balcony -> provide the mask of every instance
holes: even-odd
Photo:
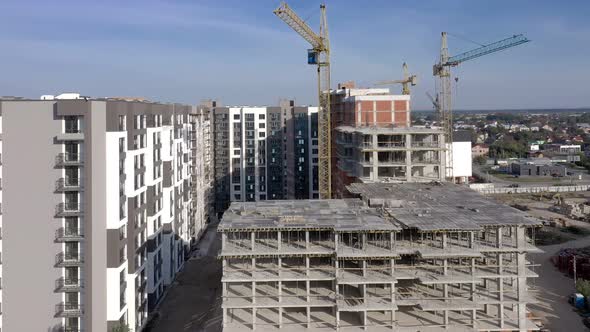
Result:
[[[55,317],[61,317],[65,318],[70,317],[79,317],[83,315],[83,307],[81,304],[75,303],[65,303],[64,302],[57,304],[55,307]]]
[[[82,254],[66,254],[62,252],[58,253],[55,257],[55,266],[58,267],[79,266],[83,265],[83,259],[81,255]]]
[[[84,135],[81,131],[80,129],[74,128],[75,129],[66,130],[66,132],[65,133],[61,133],[56,136],[56,140],[59,141],[83,141],[84,139]]]
[[[80,191],[81,190],[83,186],[79,178],[64,178],[62,177],[56,181],[56,192],[76,191]]]
[[[60,326],[57,330],[56,332],[81,332],[83,331],[80,327],[68,326]]]
[[[76,202],[69,202],[65,203],[59,203],[56,207],[56,217],[60,217],[75,216],[79,215],[82,213],[80,204]]]
[[[441,148],[441,145],[436,141],[414,141],[411,143],[411,147],[417,149],[423,148],[424,149],[436,149]]]
[[[73,153],[60,153],[56,156],[55,163],[57,167],[70,166],[81,166],[83,163],[83,159],[81,154]]]
[[[55,233],[55,242],[79,241],[83,241],[84,237],[80,229],[76,229],[64,228],[63,227],[58,229]]]
[[[62,277],[58,279],[57,279],[55,283],[55,291],[58,292],[79,292],[83,286],[83,284],[82,280],[75,278],[77,279],[66,278]]]

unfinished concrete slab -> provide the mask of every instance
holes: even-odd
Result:
[[[218,229],[222,237],[222,249],[219,256],[223,263],[222,302],[224,331],[237,331],[245,328],[262,331],[286,331],[304,328],[320,331],[509,331],[526,331],[538,329],[527,318],[527,304],[535,301],[529,292],[527,278],[536,277],[535,264],[526,259],[529,252],[537,250],[534,245],[534,228],[540,225],[538,221],[525,217],[522,212],[490,201],[469,189],[451,184],[427,183],[413,184],[353,184],[348,189],[362,199],[277,201],[233,203],[225,214]]]

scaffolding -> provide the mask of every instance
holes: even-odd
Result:
[[[539,251],[533,244],[533,231],[539,224],[536,220],[528,219],[519,211],[487,200],[468,189],[449,184],[355,184],[349,189],[363,199],[249,202],[233,203],[225,214],[218,229],[222,236],[220,258],[223,262],[222,301],[224,332],[248,329],[263,331],[294,331],[303,328],[321,331],[425,331],[448,330],[453,331],[534,330],[538,329],[526,316],[526,305],[535,301],[526,279],[536,277],[535,264],[527,260],[527,253]],[[455,200],[461,204],[439,209],[436,203],[438,189],[446,192],[445,200]],[[491,215],[475,212],[480,207],[484,213],[495,212]]]

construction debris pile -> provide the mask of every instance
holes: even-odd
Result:
[[[581,279],[590,280],[590,246],[585,248],[569,248],[561,249],[556,255],[551,258],[552,263],[562,272],[567,274],[571,277],[573,277],[575,272],[576,278]]]

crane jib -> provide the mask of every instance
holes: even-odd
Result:
[[[447,62],[442,65],[445,66],[456,66],[462,62],[476,58],[485,55],[499,51],[529,42],[530,40],[522,35],[515,35],[515,36],[493,43],[450,57]]]

